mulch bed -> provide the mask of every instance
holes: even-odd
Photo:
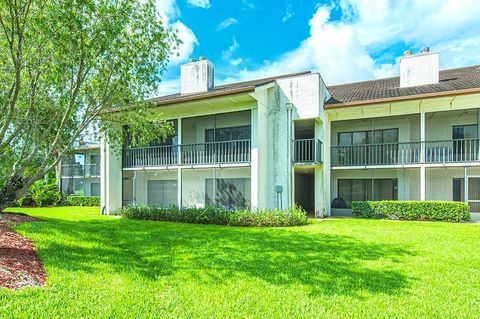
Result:
[[[42,264],[36,254],[35,248],[32,242],[16,233],[12,229],[12,225],[26,222],[39,221],[39,219],[21,214],[9,214],[3,214],[0,218],[0,287],[4,287],[12,289],[36,286],[45,286],[46,275]]]

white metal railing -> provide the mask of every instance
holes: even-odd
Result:
[[[94,164],[84,164],[86,165],[78,164],[66,164],[61,166],[61,176],[64,177],[99,177],[100,175],[100,165],[101,164],[98,163]]]
[[[233,140],[231,141],[225,141],[178,145],[145,147],[137,148],[125,148],[123,151],[123,167],[127,168],[142,167],[174,166],[177,165],[197,165],[220,164],[249,163],[250,159],[251,140]]]
[[[311,138],[313,139],[301,139],[293,140],[293,163],[322,163],[322,142],[318,139]]]
[[[480,145],[478,137],[471,139],[464,139],[418,142],[407,142],[376,144],[371,144],[331,147],[331,156],[332,166],[355,166],[378,165],[400,165],[426,163],[429,164],[442,163],[471,162],[480,161]]]

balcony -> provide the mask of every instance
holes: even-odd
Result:
[[[250,163],[251,147],[251,141],[249,140],[239,140],[212,142],[195,144],[144,147],[138,148],[127,148],[123,150],[123,156],[122,160],[124,168],[155,167],[182,166],[204,165],[227,164],[243,164]]]
[[[332,166],[353,166],[386,165],[432,164],[462,163],[475,162],[480,161],[480,145],[478,137],[470,139],[464,139],[418,142],[408,142],[377,144],[371,144],[347,146],[337,146],[331,148],[331,154]]]
[[[96,164],[87,164],[83,165],[79,164],[72,164],[62,165],[61,168],[61,177],[100,177],[100,164],[98,163]]]
[[[322,142],[317,139],[298,139],[293,141],[293,160],[294,164],[307,165],[318,165],[322,163]]]

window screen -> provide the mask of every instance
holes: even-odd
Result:
[[[347,208],[351,208],[351,201],[378,200],[398,200],[398,179],[338,179],[338,198],[341,198],[345,203]]]
[[[177,180],[149,180],[147,185],[148,189],[147,199],[148,201],[148,205],[159,207],[166,207],[174,205],[177,205],[177,195],[178,191],[177,186]]]
[[[226,178],[222,179],[206,179],[205,190],[205,201],[207,206],[220,206],[231,209],[236,208],[245,208],[250,206],[250,179],[246,178]]]

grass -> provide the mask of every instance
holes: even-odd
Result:
[[[99,208],[83,207],[15,209],[46,220],[42,222],[23,224],[17,227],[18,232],[34,241],[47,272],[47,287],[11,291],[0,288],[0,318],[265,318],[478,318],[480,311],[480,225],[425,222],[399,222],[383,220],[338,219],[314,223],[304,227],[275,229],[243,228],[126,220],[98,216]]]

